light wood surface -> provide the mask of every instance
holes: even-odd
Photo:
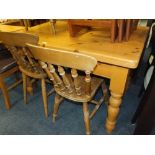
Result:
[[[57,23],[57,35],[53,36],[51,28],[50,23],[46,23],[41,25],[30,28],[28,32],[33,33],[39,35],[40,39],[40,44],[41,42],[45,42],[48,44],[45,46],[50,46],[58,48],[62,48],[66,50],[75,50],[81,53],[82,53],[95,57],[98,61],[106,63],[124,67],[131,68],[136,68],[139,62],[143,50],[145,39],[146,41],[148,30],[148,28],[140,27],[135,31],[133,33],[130,38],[131,39],[127,42],[119,43],[112,44],[110,40],[109,33],[109,31],[107,31],[107,27],[100,29],[103,31],[91,31],[78,36],[74,38],[72,38],[69,36],[67,24],[65,22],[61,21],[62,22]]]
[[[39,39],[39,37],[38,36],[26,33],[10,32],[0,32],[0,40],[4,43],[10,46],[18,46],[16,47],[20,46],[24,47],[26,46],[26,42],[27,43],[37,44]]]
[[[0,23],[0,31],[4,31],[5,33],[5,31],[10,32],[15,32],[25,30],[25,27],[23,26],[19,26],[5,25],[1,25]]]
[[[40,38],[39,43],[46,42],[46,46],[50,46],[67,50],[74,50],[77,52],[86,54],[95,57],[99,63],[97,65],[93,73],[102,77],[110,78],[110,88],[111,94],[108,107],[108,112],[105,126],[108,132],[112,132],[115,127],[117,119],[119,112],[119,108],[122,102],[122,98],[125,90],[130,70],[131,69],[137,68],[139,62],[142,54],[145,42],[147,38],[148,28],[144,27],[138,27],[136,31],[134,31],[130,38],[128,42],[118,43],[111,43],[110,40],[109,32],[106,27],[100,31],[91,31],[78,36],[74,38],[70,38],[68,31],[67,22],[60,21],[62,22],[57,22],[56,30],[57,34],[55,36],[53,35],[50,23],[42,24],[29,29],[29,33],[37,34]]]

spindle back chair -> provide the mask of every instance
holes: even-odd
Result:
[[[45,73],[38,63],[38,62],[35,61],[30,54],[27,47],[26,48],[26,43],[30,43],[36,45],[38,44],[39,38],[38,36],[26,33],[5,32],[0,32],[0,39],[5,46],[11,53],[13,57],[16,61],[19,66],[19,68],[22,73],[23,80],[23,84],[24,100],[26,104],[27,102],[27,88],[31,93],[32,91],[32,82],[34,82],[36,78],[41,80],[42,92],[44,106],[45,116],[48,117],[47,99],[45,83],[46,74]],[[30,82],[29,78],[33,78]]]
[[[51,81],[53,82],[56,93],[53,114],[53,120],[55,123],[55,119],[57,115],[58,109],[60,104],[64,97],[65,98],[70,99],[70,100],[83,103],[83,107],[84,119],[86,130],[86,134],[90,134],[90,120],[94,115],[106,97],[106,102],[107,100],[107,90],[103,79],[101,79],[94,77],[91,78],[91,74],[97,64],[97,60],[93,57],[78,53],[76,52],[78,51],[68,51],[60,49],[52,48],[41,47],[29,44],[27,44],[28,47],[32,55],[38,60],[42,67],[46,72]],[[92,100],[96,92],[101,85],[104,95],[99,101]],[[89,102],[96,104],[96,105],[94,109],[89,116],[88,103]],[[79,75],[78,74],[77,70],[84,71],[86,75],[85,76]],[[67,73],[65,72],[66,68],[70,68],[71,69],[71,73]]]

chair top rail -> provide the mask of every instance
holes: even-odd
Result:
[[[93,57],[79,53],[77,53],[73,51],[69,51],[61,49],[53,48],[40,47],[35,45],[29,44],[27,44],[28,47],[32,55],[37,59],[43,62],[44,62],[56,65],[61,66],[72,68],[85,71],[89,71],[89,72],[93,71],[97,63],[97,60]]]

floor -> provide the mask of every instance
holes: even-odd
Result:
[[[85,129],[83,119],[82,106],[66,100],[62,103],[59,110],[58,117],[55,123],[53,124],[51,114],[53,110],[54,93],[48,98],[49,108],[49,116],[47,120],[44,116],[40,84],[39,80],[34,90],[34,95],[29,96],[28,104],[26,105],[23,100],[22,85],[20,85],[11,91],[10,92],[10,96],[12,104],[12,108],[9,111],[5,109],[2,95],[0,92],[0,134],[3,135],[85,135]],[[120,111],[120,115],[119,115],[117,124],[115,129],[112,133],[112,135],[132,135],[135,127],[136,126],[131,124],[131,120],[140,100],[138,97],[138,92],[139,94],[140,87],[143,82],[143,76],[139,76],[136,81],[132,83],[126,92],[124,96],[122,105]],[[104,126],[107,113],[107,108],[105,104],[103,104],[92,120],[91,123],[91,135],[109,135],[106,131]],[[13,77],[6,79],[8,84],[15,78]],[[97,99],[101,95],[101,91],[99,90],[96,97]],[[53,87],[49,84],[47,84],[47,89],[49,90]],[[142,67],[146,66],[145,65],[145,60],[143,60]],[[145,59],[148,57],[144,55]],[[144,74],[142,70],[141,75]],[[146,50],[145,53],[149,53]],[[90,105],[90,110],[92,107]]]

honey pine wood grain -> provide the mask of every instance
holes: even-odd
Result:
[[[11,32],[24,31],[25,29],[26,28],[22,26],[18,26],[6,25],[1,25],[0,23],[0,31],[5,31],[3,32],[7,31],[5,32]]]
[[[95,31],[85,33],[82,35],[72,38],[69,36],[68,29],[65,22],[61,22],[55,27],[59,30],[55,36],[52,33],[50,23],[46,23],[29,29],[29,33],[31,33],[39,35],[40,39],[39,43],[45,42],[48,44],[45,46],[50,46],[58,48],[62,48],[66,50],[75,50],[78,52],[86,54],[94,57],[100,62],[111,64],[128,68],[136,68],[139,62],[143,49],[146,38],[147,38],[148,28],[144,27],[138,27],[136,31],[134,31],[130,38],[128,42],[118,43],[114,44],[110,42],[109,33],[110,32],[105,29],[101,29],[101,31]]]

